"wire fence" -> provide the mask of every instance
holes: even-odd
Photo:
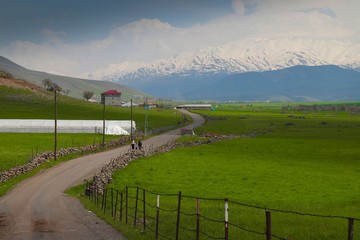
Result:
[[[87,181],[85,190],[85,194],[93,204],[102,210],[104,214],[109,214],[116,221],[120,221],[138,228],[151,239],[226,239],[264,239],[268,240],[275,239],[286,240],[295,239],[354,239],[354,222],[360,222],[359,218],[340,216],[313,214],[262,207],[224,199],[212,198],[203,198],[184,195],[180,192],[176,194],[160,194],[138,187],[126,187],[120,191],[112,188],[106,189],[101,193]],[[301,236],[293,235],[293,230]],[[321,238],[315,232],[321,233]],[[298,216],[304,218],[299,221]],[[297,232],[296,228],[302,229]],[[358,228],[356,234],[360,233]],[[304,228],[309,228],[305,232]],[[319,219],[323,220],[320,224]]]

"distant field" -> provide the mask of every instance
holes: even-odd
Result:
[[[243,138],[190,148],[181,148],[159,156],[138,160],[130,163],[128,167],[116,173],[111,187],[122,190],[124,186],[136,186],[160,193],[175,193],[182,190],[183,195],[216,198],[228,198],[232,200],[265,207],[317,214],[359,217],[360,195],[358,180],[360,176],[360,115],[343,112],[315,112],[282,111],[280,105],[272,106],[234,106],[219,107],[215,112],[201,111],[209,117],[206,125],[196,130],[197,133],[211,133],[240,135],[256,132],[271,131],[255,138]],[[273,233],[291,239],[345,239],[347,232],[347,220],[326,219],[289,214],[273,213]],[[264,228],[264,212],[241,207],[232,218],[244,227],[262,232]],[[231,232],[231,239],[244,239],[263,239],[265,237],[241,232]],[[140,235],[123,226],[119,227],[133,239],[152,239],[154,233]],[[219,211],[221,219],[223,206],[216,204],[207,206],[202,211],[208,213]],[[176,208],[176,201],[164,203],[171,208]],[[163,226],[163,232],[171,231],[172,226]],[[355,226],[355,235],[360,235],[360,228]],[[211,226],[202,226],[211,232]],[[193,229],[195,226],[193,222],[188,228]]]
[[[18,89],[2,86],[0,88],[0,119],[54,119],[54,99],[52,93],[40,94],[36,94],[29,90],[23,89]],[[58,119],[103,120],[103,107],[101,104],[91,103],[61,95],[60,94],[58,105]],[[176,125],[183,120],[182,116],[173,110],[157,109],[151,109],[147,111],[148,117],[148,126],[149,130],[167,126],[172,126]],[[106,106],[106,120],[131,120],[130,108],[123,108],[110,106]],[[143,130],[146,110],[142,108],[138,107],[133,109],[133,119],[136,121],[138,129]]]
[[[48,133],[0,133],[0,171],[9,169],[15,166],[25,164],[34,156],[38,153],[54,150],[54,134]],[[83,134],[79,133],[77,134],[58,134],[58,149],[72,147],[77,147],[89,145],[96,143],[97,144],[102,142],[102,134]],[[105,139],[108,141],[120,138],[120,136],[107,135]]]
[[[28,89],[15,88],[3,86],[0,86],[0,119],[54,119],[54,102],[53,93],[46,91],[41,91],[35,92]],[[0,133],[0,171],[16,165],[25,163],[37,152],[53,150],[54,142],[54,138],[53,134],[14,133]],[[96,104],[60,95],[58,105],[58,119],[70,119],[99,120],[103,119],[103,106],[100,104]],[[177,126],[179,122],[183,121],[182,115],[172,110],[156,109],[151,109],[147,111],[148,117],[148,130],[156,129],[162,127]],[[97,143],[102,140],[102,136],[98,134],[59,134],[58,143],[58,148],[89,145]],[[106,119],[111,120],[131,120],[130,108],[125,108],[106,106]],[[144,108],[133,108],[133,117],[139,130],[144,130],[145,112]],[[119,138],[119,136],[106,136],[106,140]]]

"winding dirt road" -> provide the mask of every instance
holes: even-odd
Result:
[[[89,155],[66,162],[44,171],[22,182],[12,191],[0,199],[0,239],[23,240],[35,239],[68,240],[79,240],[84,239],[88,240],[109,239],[127,239],[107,224],[98,218],[92,213],[84,209],[78,200],[63,193],[68,188],[83,182],[84,179],[88,178],[101,169],[102,166],[110,162],[111,158],[118,156],[119,154],[128,150],[130,146],[124,146],[108,151]],[[178,129],[151,138],[144,141],[144,145],[157,147],[180,137],[180,130]],[[193,123],[187,128],[194,128],[203,124],[204,120],[201,116],[187,112],[193,119]]]

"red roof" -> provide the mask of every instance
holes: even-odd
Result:
[[[101,93],[104,95],[118,95],[122,93],[120,91],[119,93],[116,89],[114,90],[109,90],[105,92]]]

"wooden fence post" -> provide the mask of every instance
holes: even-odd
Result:
[[[145,197],[146,193],[145,194],[145,189],[143,189],[143,228],[145,232],[146,226],[146,210],[145,212],[146,208],[146,201]]]
[[[354,228],[354,218],[349,218],[348,221],[348,240],[353,240]]]
[[[139,193],[139,189],[137,186],[136,190],[137,188],[136,193],[135,208],[134,224],[135,227],[136,223],[137,215],[137,211],[138,209],[137,210],[138,206],[138,201],[139,195],[138,197]]]
[[[265,211],[266,215],[266,240],[271,240],[272,233],[271,218],[271,212],[267,210]]]
[[[157,211],[156,218],[156,228],[155,235],[155,239],[158,239],[159,233],[159,219],[160,203],[160,195],[157,195],[157,203],[156,207],[157,205],[156,210]]]
[[[176,230],[176,240],[180,239],[179,238],[179,234],[180,218],[181,202],[181,190],[178,195],[178,202],[177,215]]]
[[[224,220],[225,224],[225,240],[228,240],[229,239],[228,232],[228,222],[229,218],[228,220],[229,215],[227,214],[229,214],[228,209],[229,211],[228,206],[228,200],[226,197],[225,202],[225,222]]]
[[[199,240],[200,238],[200,200],[198,197],[196,200],[196,212],[197,218],[196,233],[196,240]]]

